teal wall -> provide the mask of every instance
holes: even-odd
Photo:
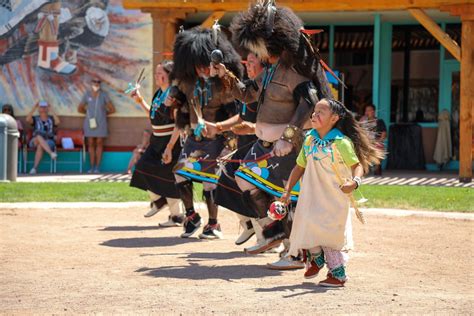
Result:
[[[100,169],[101,172],[108,173],[125,173],[132,154],[131,152],[104,152]],[[59,152],[57,160],[56,169],[56,173],[79,173],[79,152]],[[39,173],[50,173],[50,157],[46,153],[43,157],[38,169]],[[32,168],[34,157],[34,152],[28,152],[28,161],[26,171],[27,173]],[[86,160],[83,169],[83,173],[86,173],[90,168],[88,155],[86,155]],[[20,154],[19,161],[24,158]]]

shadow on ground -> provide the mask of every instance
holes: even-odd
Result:
[[[218,260],[226,260],[245,257],[250,257],[242,251],[235,251],[231,252],[219,252],[211,253],[213,252],[199,253],[189,253],[186,257],[182,257],[188,259],[189,262],[196,261]]]
[[[308,294],[323,293],[333,290],[340,290],[335,288],[329,288],[321,287],[317,285],[317,280],[313,283],[309,282],[305,282],[301,284],[289,285],[280,286],[268,288],[257,288],[254,292],[272,292],[270,293],[279,292],[290,292],[291,294],[281,296],[284,298],[290,298],[294,297]]]
[[[268,269],[265,266],[252,264],[248,265],[206,266],[195,263],[190,263],[190,265],[184,266],[166,266],[155,268],[142,267],[134,272],[143,273],[143,275],[158,278],[171,278],[178,279],[201,280],[218,279],[228,281],[243,279],[251,279],[275,276],[280,276],[282,272]]]
[[[113,226],[105,227],[101,229],[98,230],[100,231],[138,231],[153,230],[157,230],[162,229],[162,228],[156,225],[154,226]]]
[[[161,247],[174,246],[187,243],[196,242],[204,242],[199,239],[187,239],[176,237],[161,237],[157,238],[149,237],[143,237],[141,238],[125,238],[113,239],[100,243],[100,245],[105,246],[111,247],[126,248],[140,248]]]

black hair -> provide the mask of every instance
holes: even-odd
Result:
[[[376,106],[373,104],[367,104],[366,106],[365,104],[364,111],[369,107],[371,107],[375,110],[374,111],[376,110]]]
[[[308,37],[302,32],[303,26],[303,22],[291,9],[284,7],[275,7],[269,12],[269,5],[273,6],[273,1],[260,1],[255,5],[250,7],[247,12],[242,12],[233,19],[231,24],[232,38],[235,46],[246,53],[250,51],[254,52],[259,58],[264,58],[266,53],[269,56],[278,56],[281,64],[288,68],[292,67],[301,75],[312,80],[318,91],[318,98],[333,98],[326,76],[320,65],[320,56]]]
[[[211,54],[213,50],[218,49],[223,53],[223,64],[238,77],[242,78],[243,68],[241,62],[241,58],[223,32],[218,32],[217,37],[217,45],[213,35],[212,30],[198,27],[183,31],[177,34],[175,41],[173,53],[174,66],[171,77],[176,80],[194,84],[198,77],[195,69],[201,67],[209,67],[211,62]]]
[[[13,106],[10,104],[4,104],[2,107],[2,113],[4,113],[4,110],[9,109],[11,113],[9,114],[14,118],[15,118]]]
[[[320,101],[326,101],[329,105],[331,112],[339,116],[339,120],[335,123],[334,127],[338,129],[353,142],[356,154],[365,172],[368,172],[370,165],[379,164],[381,160],[385,158],[385,152],[377,146],[376,142],[369,137],[367,129],[362,126],[355,118],[351,112],[347,109],[343,103],[334,99],[325,98]]]

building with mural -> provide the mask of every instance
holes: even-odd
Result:
[[[281,1],[276,4],[292,7],[303,20],[307,29],[322,29],[322,33],[315,34],[313,39],[329,66],[343,74],[348,89],[344,90],[344,102],[353,112],[361,114],[365,105],[375,104],[378,118],[383,119],[389,128],[387,167],[395,169],[424,169],[435,170],[439,167],[433,158],[438,136],[438,117],[444,111],[449,112],[451,159],[443,168],[459,170],[461,179],[472,179],[472,135],[474,90],[466,83],[474,81],[473,54],[474,0],[395,0],[391,1],[339,0],[328,2],[309,0]],[[69,74],[52,71],[40,66],[40,33],[36,32],[42,7],[55,1],[27,1],[28,5],[20,6],[21,1],[0,1],[0,66],[2,70],[0,81],[1,102],[11,102],[22,116],[39,98],[48,98],[65,118],[66,124],[79,128],[81,119],[76,111],[76,107],[92,76],[99,76],[119,112],[110,119],[111,137],[106,141],[111,154],[120,155],[121,151],[138,143],[142,131],[146,126],[145,115],[123,92],[128,82],[132,81],[143,67],[147,76],[143,85],[148,97],[152,94],[151,67],[164,58],[163,53],[171,51],[175,34],[181,25],[187,28],[199,25],[210,27],[216,19],[225,27],[238,12],[247,8],[250,2],[242,0],[195,0],[158,1],[138,0],[108,1],[61,1],[59,29],[57,36],[59,54],[73,71]],[[13,12],[16,6],[22,13],[14,26],[2,12]],[[107,170],[117,170],[112,164]]]

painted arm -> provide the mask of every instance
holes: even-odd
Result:
[[[304,173],[305,170],[306,169],[298,165],[295,165],[285,186],[285,190],[280,199],[281,202],[288,204],[291,196],[291,190],[296,184],[300,179]]]
[[[317,92],[315,86],[310,80],[299,84],[295,89],[293,93],[293,98],[296,105],[296,109],[288,125],[289,133],[285,128],[285,131],[279,140],[275,143],[274,152],[276,156],[284,156],[289,154],[294,148],[298,151],[303,139],[303,131],[302,129],[305,123],[309,118],[310,114],[314,108],[314,104],[317,99]]]
[[[180,136],[180,129],[175,125],[173,132],[169,141],[163,153],[162,158],[163,163],[168,164],[172,161],[172,152],[174,147]]]
[[[150,108],[150,107],[141,95],[139,91],[140,90],[135,90],[131,95],[135,102],[139,104],[142,108],[143,109],[147,112],[149,112]]]
[[[257,82],[261,81],[261,75],[257,76],[256,80],[247,80],[245,84],[236,76],[221,63],[216,65],[212,63],[210,69],[211,69],[210,76],[219,76],[222,80],[226,89],[229,89],[235,99],[239,100],[246,103],[252,103],[257,101],[259,96],[259,88]]]

